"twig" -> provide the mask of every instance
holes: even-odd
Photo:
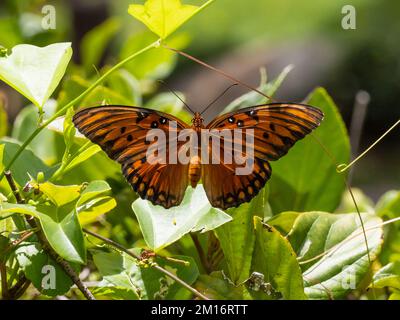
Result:
[[[6,253],[12,249],[13,248],[17,246],[24,241],[36,233],[33,231],[26,231],[21,237],[13,241],[5,248],[4,253]]]
[[[168,276],[169,277],[187,289],[195,295],[200,298],[204,300],[211,300],[181,279],[172,273],[160,266],[156,264],[153,264],[152,267]],[[140,260],[140,256],[134,253],[126,248],[120,244],[112,240],[102,236],[98,234],[83,228],[83,232],[84,232],[96,238],[101,240],[106,243],[116,248],[132,257],[137,260]]]
[[[210,273],[210,266],[202,247],[200,242],[196,234],[192,232],[191,231],[190,235],[193,242],[197,251],[201,262],[203,266],[207,273]]]
[[[21,204],[24,203],[25,203],[25,201],[20,194],[18,189],[12,176],[11,171],[7,170],[4,174],[9,185],[16,199],[17,203]]]
[[[79,277],[76,273],[72,268],[69,263],[60,257],[53,249],[50,245],[47,239],[40,228],[37,232],[37,236],[41,244],[43,249],[49,256],[55,260],[55,261],[65,272],[88,300],[95,300],[94,296],[79,278]],[[13,192],[18,204],[24,204],[25,201],[20,194],[17,188],[11,173],[10,171],[5,172],[5,176]],[[27,219],[28,224],[29,223],[31,227],[35,229],[39,228],[34,218],[32,217]]]

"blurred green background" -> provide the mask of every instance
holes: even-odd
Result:
[[[370,144],[400,117],[400,2],[393,0],[296,0],[250,0],[244,1],[218,0],[211,6],[187,23],[171,41],[171,45],[179,47],[254,86],[260,82],[260,67],[266,67],[269,79],[275,78],[285,66],[292,64],[296,66],[277,93],[276,100],[301,102],[309,92],[317,86],[325,86],[340,108],[348,127],[351,122],[357,93],[361,90],[368,92],[371,98],[358,150],[353,150],[356,154]],[[0,5],[0,45],[9,48],[20,43],[29,43],[42,46],[55,42],[72,41],[74,52],[74,65],[70,66],[69,75],[79,75],[87,79],[95,79],[98,75],[93,65],[106,68],[151,40],[152,36],[144,32],[145,28],[127,13],[128,4],[144,2],[131,0],[80,0],[58,1],[28,0],[1,0]],[[194,109],[200,110],[229,84],[226,79],[190,61],[167,55],[161,56],[140,60],[131,65],[127,69],[145,92],[144,99],[149,101],[158,86],[155,80],[165,79],[170,87],[186,94],[188,102]],[[386,190],[399,187],[400,128],[398,128],[354,168],[353,185],[362,188],[375,200]],[[27,102],[4,84],[0,84],[0,102],[6,106],[10,124]],[[45,5],[53,5],[56,9],[56,30],[44,30],[41,26],[43,15],[42,10]],[[356,10],[356,30],[346,30],[342,29],[343,5],[353,5]],[[219,113],[228,102],[247,90],[236,87],[220,100],[214,109],[206,115],[208,120]],[[189,4],[201,4],[202,1],[184,0]],[[97,26],[97,32],[91,32]]]

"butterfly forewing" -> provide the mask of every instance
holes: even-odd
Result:
[[[175,164],[171,165],[161,164],[152,164],[147,161],[146,154],[150,143],[145,139],[150,129],[162,129],[167,135],[174,130],[178,132],[183,129],[188,127],[185,123],[170,115],[160,112],[142,108],[119,106],[104,106],[83,109],[74,115],[73,122],[80,132],[93,142],[101,146],[110,158],[120,163],[124,175],[135,191],[144,199],[148,199],[154,204],[161,205],[167,208],[177,205],[182,201],[188,182],[188,165]],[[165,145],[167,158],[169,156],[168,137]],[[174,120],[177,124],[176,128],[169,125]],[[178,147],[171,151],[177,153]]]
[[[237,164],[204,164],[202,172],[202,179],[208,198],[213,206],[225,209],[238,206],[242,203],[250,201],[264,186],[271,175],[271,169],[268,160],[276,160],[285,155],[295,142],[303,138],[319,125],[323,118],[323,113],[318,109],[307,105],[297,104],[270,104],[261,106],[252,107],[219,116],[207,126],[208,129],[229,130],[242,129],[245,133],[253,136],[254,157],[253,172],[247,175],[236,175]],[[234,144],[220,142],[221,154],[233,152]],[[231,145],[231,150],[225,150]],[[244,145],[246,140],[242,139]],[[253,129],[248,131],[245,129]]]

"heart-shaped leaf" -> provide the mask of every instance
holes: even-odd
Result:
[[[233,219],[221,210],[211,207],[202,185],[198,185],[195,189],[189,187],[182,202],[179,206],[166,209],[160,206],[154,206],[148,201],[139,198],[132,204],[132,208],[135,213],[145,240],[149,247],[153,250],[159,250],[176,241],[189,232],[202,230],[204,232],[215,228]]]
[[[342,298],[359,284],[370,269],[367,249],[359,217],[356,213],[340,214],[333,214],[321,212],[308,212],[300,215],[296,220],[293,228],[289,235],[289,239],[296,253],[303,270],[303,276],[305,283],[305,291],[309,298],[315,299]],[[371,261],[375,259],[381,247],[382,242],[381,238],[383,233],[380,218],[370,214],[361,214],[364,223]]]
[[[8,84],[27,98],[34,104],[41,109],[58,85],[63,76],[72,55],[71,43],[57,43],[44,47],[38,47],[31,45],[23,44],[13,47],[10,55],[4,57],[0,57],[0,79]]]
[[[215,0],[210,0],[201,6],[188,5],[182,4],[180,0],[147,0],[144,5],[136,4],[130,4],[128,11],[131,15],[145,24],[148,28],[162,39],[166,38],[193,16],[213,2]]]

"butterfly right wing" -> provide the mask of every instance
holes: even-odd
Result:
[[[148,163],[146,156],[147,150],[152,144],[145,140],[150,129],[162,129],[167,135],[165,148],[167,160],[169,156],[168,135],[172,130],[178,131],[189,127],[183,122],[168,114],[148,109],[124,106],[102,106],[100,107],[86,108],[76,113],[73,118],[73,122],[78,130],[90,140],[100,146],[110,158],[121,164],[124,176],[141,198],[149,200],[154,204],[169,208],[180,204],[184,196],[188,183],[188,165],[174,164]],[[174,121],[178,124],[175,129],[170,126],[170,121]],[[172,148],[173,153],[180,149]]]

